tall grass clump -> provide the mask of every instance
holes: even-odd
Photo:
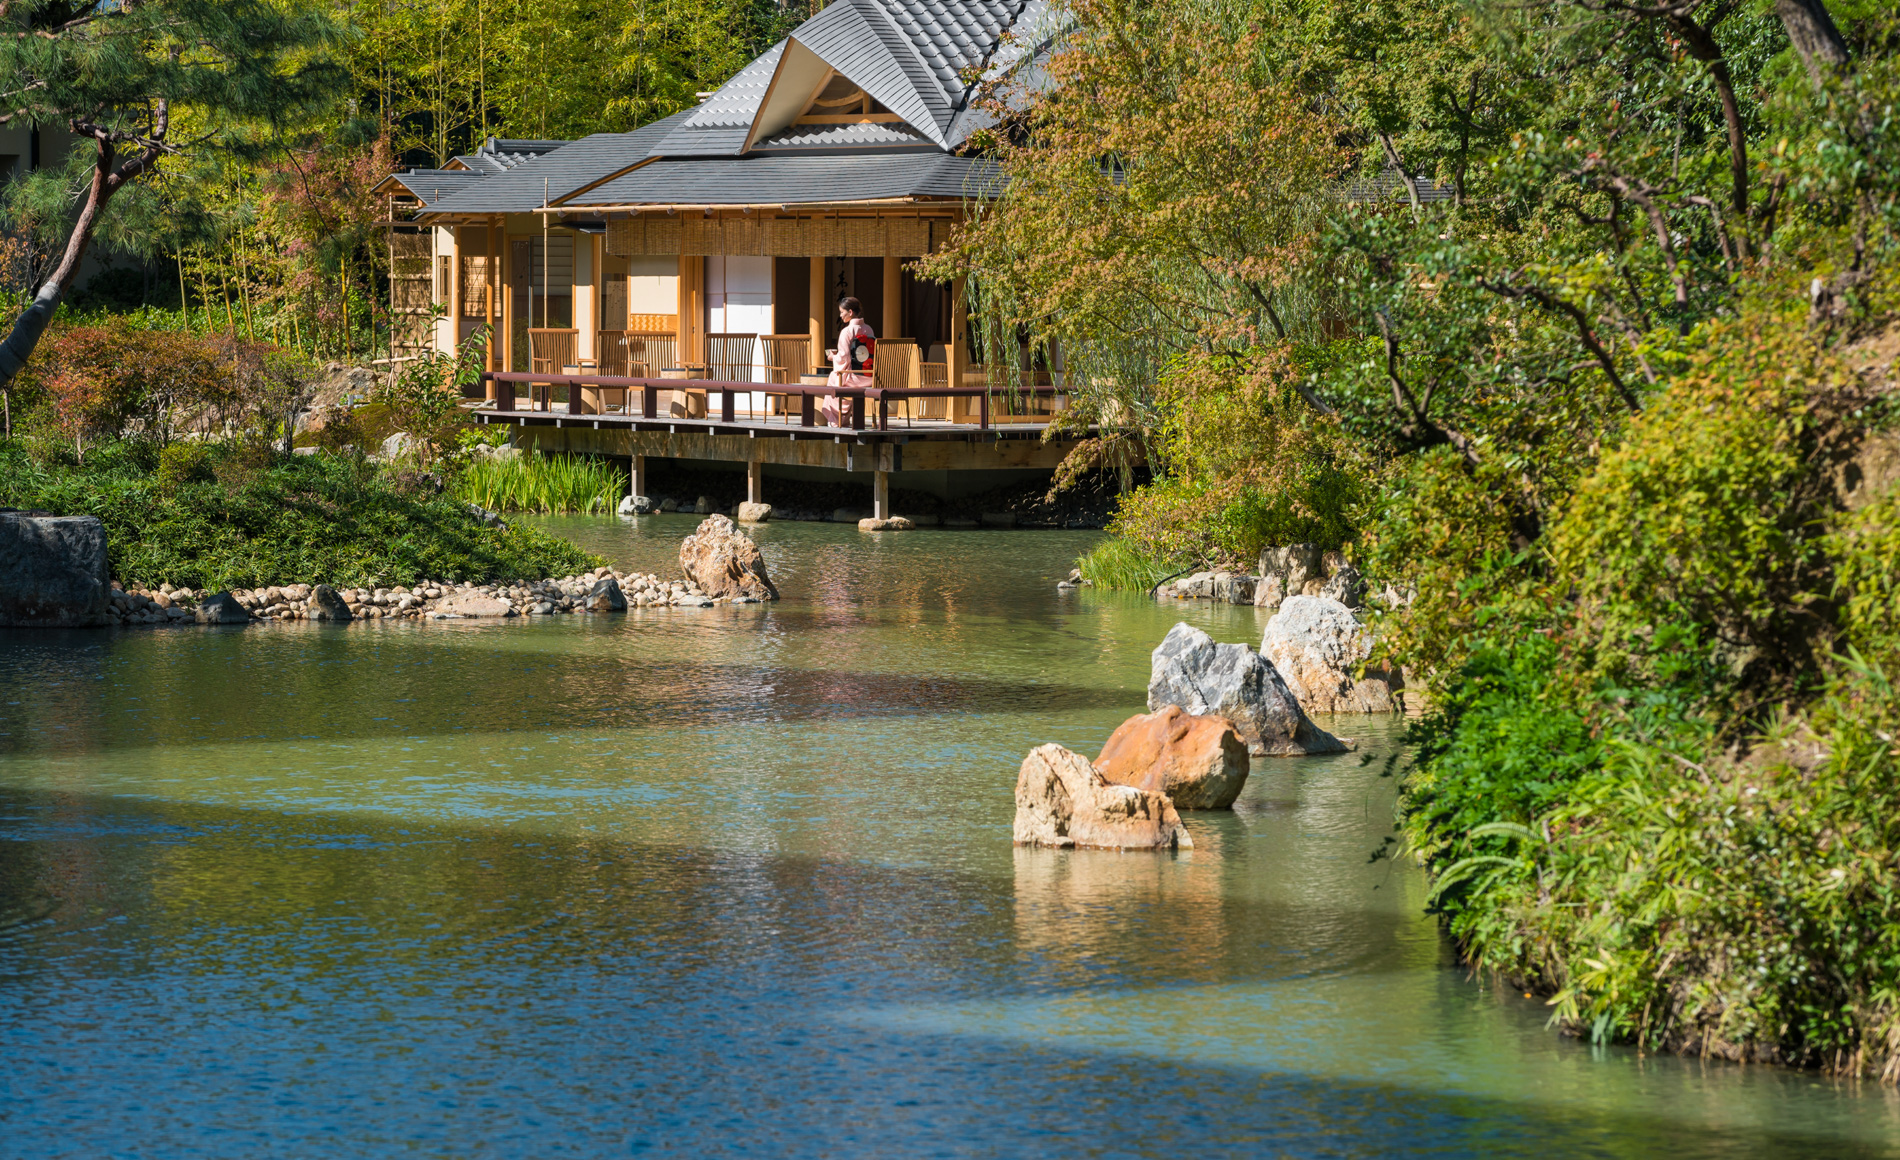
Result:
[[[606,460],[577,456],[548,456],[531,452],[517,457],[481,459],[466,467],[457,484],[457,497],[496,512],[523,512],[541,514],[577,514],[612,513],[630,485],[626,471]]]
[[[1083,577],[1097,588],[1128,591],[1148,591],[1169,576],[1179,571],[1183,565],[1144,554],[1128,541],[1120,538],[1111,538],[1103,541],[1076,562]]]

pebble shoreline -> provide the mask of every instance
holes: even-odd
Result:
[[[605,567],[566,577],[496,584],[423,580],[408,586],[332,589],[349,616],[330,615],[319,598],[322,585],[305,583],[230,591],[228,595],[249,613],[249,621],[328,620],[341,623],[356,620],[405,619],[485,619],[572,614],[639,608],[691,608],[759,602],[748,595],[714,599],[692,581],[662,580],[656,574],[619,571]],[[165,584],[156,589],[124,589],[115,580],[109,603],[110,621],[121,626],[199,624],[198,606],[220,594],[216,590],[183,588]],[[599,591],[609,579],[614,582],[622,603],[619,608]]]

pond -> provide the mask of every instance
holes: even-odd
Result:
[[[1262,760],[1232,814],[1187,816],[1195,848],[1177,855],[1015,850],[1009,842],[1015,769],[1029,747],[1050,740],[1093,754],[1119,720],[1142,709],[1149,651],[1177,618],[1255,644],[1264,619],[1251,608],[1191,607],[1053,586],[1096,533],[976,531],[866,535],[840,525],[772,524],[757,533],[785,598],[780,604],[530,620],[4,633],[0,652],[0,1156],[581,1155],[961,1156],[1396,1155],[1900,1155],[1900,1112],[1889,1090],[1790,1071],[1656,1058],[1580,1044],[1546,1029],[1547,1008],[1458,967],[1410,867],[1367,858],[1392,828],[1395,722],[1371,717],[1323,720],[1362,748],[1340,757]],[[544,521],[621,565],[668,571],[692,517]]]

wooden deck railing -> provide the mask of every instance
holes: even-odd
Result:
[[[864,431],[874,408],[876,431],[890,431],[890,405],[904,401],[962,397],[979,399],[979,427],[987,431],[992,425],[992,399],[1006,394],[992,387],[930,386],[910,389],[813,386],[708,380],[636,378],[619,376],[484,372],[483,381],[568,387],[568,415],[582,415],[582,390],[587,388],[638,391],[641,402],[638,418],[652,420],[666,418],[658,413],[658,396],[660,391],[691,391],[721,398],[717,422],[735,423],[735,399],[740,395],[759,393],[801,397],[800,426],[818,427],[817,401],[830,396],[839,399],[841,426],[845,409],[850,412],[849,429]],[[1069,393],[1064,387],[1024,384],[1012,393],[1019,397],[1054,397]],[[514,411],[513,390],[498,393],[495,410],[502,412]]]

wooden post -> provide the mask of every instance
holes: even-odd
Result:
[[[642,454],[634,454],[631,458],[630,478],[631,488],[631,494],[635,496],[646,496],[647,469],[646,456]]]
[[[810,345],[808,353],[808,364],[800,373],[806,373],[823,364],[824,354],[831,316],[826,299],[826,284],[825,275],[826,255],[814,253],[809,259],[809,299]]]
[[[966,337],[967,320],[966,279],[958,276],[952,284],[951,330],[946,353],[948,386],[959,389],[965,385],[963,378],[969,364]],[[968,403],[962,405],[967,417]]]
[[[763,483],[763,460],[754,459],[747,462],[747,494],[749,503],[760,504],[764,502],[762,497]]]
[[[705,360],[702,345],[704,296],[704,261],[703,257],[682,255],[679,260],[678,303],[679,329],[679,357],[682,364],[701,364]]]
[[[459,227],[449,226],[450,246],[449,281],[447,301],[448,313],[449,353],[452,357],[459,350],[462,307],[462,256],[461,231]]]
[[[891,518],[891,511],[889,493],[889,472],[884,470],[875,470],[874,475],[874,519],[886,520]]]
[[[899,257],[887,254],[883,259],[883,308],[879,336],[885,338],[899,337],[905,335],[901,291],[901,274]]]
[[[485,257],[484,300],[488,335],[485,354],[485,369],[492,372],[499,369],[500,353],[500,337],[497,331],[496,301],[500,285],[498,219],[492,218],[485,230],[487,244]],[[490,381],[486,383],[488,401],[496,401],[499,384]]]

